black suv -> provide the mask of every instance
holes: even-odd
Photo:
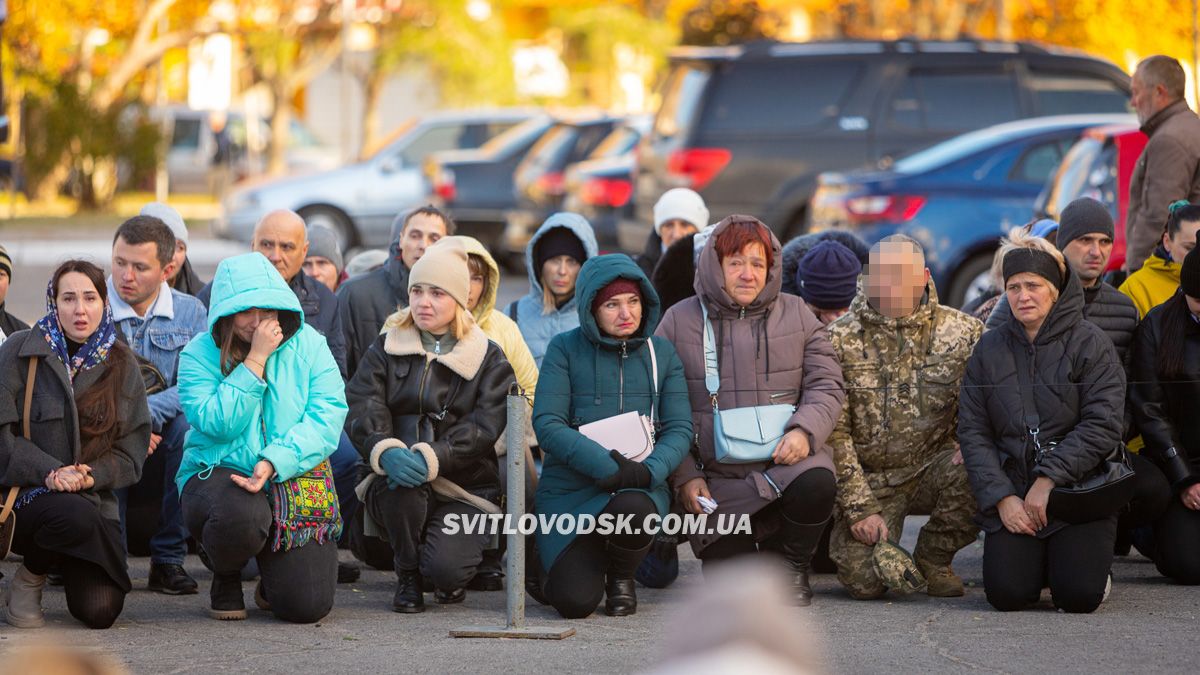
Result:
[[[715,221],[734,212],[758,216],[785,238],[805,231],[808,204],[820,172],[874,165],[887,167],[894,159],[964,132],[1019,118],[1076,113],[1128,112],[1129,78],[1118,66],[1082,53],[1022,43],[975,41],[901,41],[767,42],[732,47],[682,48],[673,52],[653,130],[640,144],[638,174],[635,186],[636,220],[621,224],[620,245],[626,251],[640,251],[651,228],[653,203],[668,189],[685,185],[701,192]]]

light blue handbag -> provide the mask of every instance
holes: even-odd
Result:
[[[714,445],[715,457],[718,462],[728,464],[756,463],[770,460],[775,448],[785,433],[787,423],[795,412],[795,406],[784,404],[752,406],[723,410],[719,409],[717,399],[720,383],[719,369],[712,326],[705,307],[701,303],[705,327],[703,340],[705,364],[705,382],[712,404],[714,419]]]

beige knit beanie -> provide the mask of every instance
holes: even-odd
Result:
[[[468,262],[468,254],[462,242],[454,237],[448,237],[440,240],[426,250],[424,254],[414,265],[409,275],[408,286],[410,291],[416,284],[424,284],[438,287],[444,290],[463,308],[468,306],[470,287],[470,276]]]

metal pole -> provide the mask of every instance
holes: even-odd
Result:
[[[506,445],[507,479],[505,519],[507,528],[507,555],[506,594],[507,621],[505,627],[485,626],[469,626],[450,630],[449,635],[456,638],[497,638],[562,639],[575,635],[575,628],[562,623],[555,627],[528,627],[525,623],[525,537],[520,533],[518,524],[525,511],[525,421],[529,405],[523,391],[514,382],[507,398],[507,430]]]
[[[508,429],[506,444],[507,478],[507,513],[523,514],[525,509],[525,451],[524,422],[527,403],[524,397],[510,395],[507,400],[508,409],[507,413]],[[525,561],[524,536],[519,533],[514,522],[513,528],[507,535],[507,627],[523,629],[525,625]]]

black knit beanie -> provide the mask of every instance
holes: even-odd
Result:
[[[1063,210],[1059,219],[1059,225],[1056,243],[1059,250],[1063,250],[1073,240],[1087,234],[1098,233],[1113,238],[1115,233],[1114,221],[1107,207],[1095,199],[1084,197],[1071,201]]]
[[[545,262],[560,255],[569,255],[581,264],[587,260],[586,251],[582,242],[576,234],[568,228],[559,226],[549,229],[539,238],[534,248],[535,270],[539,276]]]

